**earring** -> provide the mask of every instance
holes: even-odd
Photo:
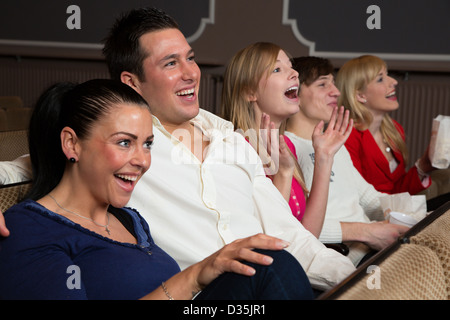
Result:
[[[75,163],[76,161],[76,159],[72,157],[68,160],[72,163]]]
[[[362,103],[366,103],[368,101],[365,99],[363,99]]]

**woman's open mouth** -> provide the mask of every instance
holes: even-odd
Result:
[[[287,98],[291,100],[295,100],[298,99],[298,86],[292,86],[286,90],[284,94]]]
[[[397,99],[396,95],[396,91],[393,91],[387,95],[386,96],[387,99],[396,101]]]

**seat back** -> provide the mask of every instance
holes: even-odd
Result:
[[[440,264],[438,258],[431,249],[420,245],[408,244],[402,244],[398,249],[378,265],[374,265],[364,277],[354,285],[335,298],[338,300],[438,300],[447,299],[447,295],[445,281],[445,276]]]
[[[13,184],[5,185],[0,186],[0,211],[5,212],[9,208],[23,199],[29,190],[31,186],[31,181],[22,182]]]
[[[393,244],[382,250],[361,265],[355,272],[331,289],[317,298],[321,300],[332,300],[336,299],[343,300],[358,300],[365,299],[372,300],[381,299],[385,300],[406,299],[450,299],[450,202],[447,202],[431,213],[408,231]]]
[[[424,246],[432,250],[438,258],[441,265],[446,276],[445,282],[448,284],[447,289],[447,295],[449,300],[450,298],[450,211],[442,215],[425,228],[413,236],[409,238],[410,243]]]
[[[6,131],[0,132],[0,161],[11,161],[25,154],[29,154],[28,139],[28,135],[27,130],[19,130],[15,131]]]

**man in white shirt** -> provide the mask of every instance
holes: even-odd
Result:
[[[116,23],[105,43],[104,53],[112,76],[131,86],[147,100],[154,116],[154,146],[152,150],[152,166],[137,185],[129,204],[137,209],[148,220],[154,240],[177,261],[182,269],[202,259],[234,240],[259,233],[264,233],[284,239],[292,244],[287,248],[299,261],[306,272],[313,287],[325,290],[339,282],[355,270],[349,259],[326,247],[304,228],[291,214],[288,204],[266,176],[258,156],[241,135],[235,133],[230,123],[206,111],[199,109],[198,96],[200,70],[195,61],[193,51],[176,25],[155,26],[156,21],[171,19],[164,14],[155,10],[142,9],[133,11]],[[132,69],[131,64],[125,66],[122,58],[131,53],[121,52],[134,46],[122,41],[137,38],[142,55],[140,68]],[[133,26],[133,22],[141,32],[136,34]]]
[[[139,9],[132,11],[117,21],[105,43],[104,53],[112,76],[131,86],[147,100],[154,116],[154,142],[151,167],[136,186],[129,204],[140,212],[148,222],[155,242],[172,256],[179,264],[182,269],[201,260],[234,240],[261,233],[277,237],[289,242],[288,251],[297,258],[307,274],[312,286],[320,290],[326,290],[341,281],[356,269],[348,258],[326,247],[304,228],[292,215],[288,204],[266,176],[259,157],[242,136],[234,131],[230,123],[206,111],[199,109],[198,96],[200,70],[194,59],[194,53],[173,19],[162,12],[152,9]]]

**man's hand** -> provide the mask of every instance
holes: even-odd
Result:
[[[364,243],[373,249],[378,250],[382,250],[393,243],[402,235],[411,228],[401,225],[393,224],[386,221],[380,221],[378,222],[367,223],[351,222],[341,222],[342,234],[342,241],[358,241]]]

